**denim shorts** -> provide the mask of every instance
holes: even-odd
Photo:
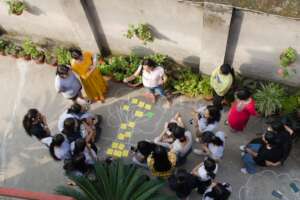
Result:
[[[151,88],[147,87],[147,89],[148,89],[150,93],[155,94],[153,95],[157,94],[164,97],[165,95],[163,87],[160,85],[159,86]]]

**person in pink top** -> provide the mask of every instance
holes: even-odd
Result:
[[[234,103],[232,105],[229,112],[227,121],[229,126],[236,132],[243,131],[246,126],[249,119],[251,115],[255,116],[257,114],[255,108],[255,102],[251,95],[249,91],[245,89],[241,89],[236,92],[236,99]]]

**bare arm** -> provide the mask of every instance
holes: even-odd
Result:
[[[194,175],[197,175],[197,172],[200,167],[202,164],[203,163],[201,163],[197,165],[193,168],[191,173]]]
[[[143,68],[142,65],[140,65],[133,75],[128,77],[123,80],[123,82],[127,83],[128,82],[132,81],[133,80],[138,76],[139,76]]]
[[[265,162],[266,166],[274,166],[274,167],[279,165],[282,163],[280,161],[276,162],[267,161],[267,159]]]
[[[284,126],[285,130],[292,136],[294,133],[294,132],[289,126],[285,125]]]
[[[257,157],[258,153],[249,148],[246,148],[245,151],[254,157]]]

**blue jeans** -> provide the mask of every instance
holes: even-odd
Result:
[[[155,94],[153,95],[157,94],[161,96],[165,97],[164,89],[163,89],[162,85],[159,85],[159,86],[151,88],[147,87],[147,89],[148,89],[150,93]]]
[[[253,174],[256,173],[256,163],[253,158],[249,153],[246,153],[242,158],[243,161],[246,169],[249,174]],[[247,148],[249,148],[256,152],[260,149],[261,145],[262,144],[251,144],[247,145]]]

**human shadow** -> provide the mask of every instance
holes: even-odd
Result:
[[[194,71],[196,72],[200,72],[199,71],[200,58],[201,57],[197,56],[191,55],[193,56],[189,56],[183,59],[183,64],[189,67]]]
[[[141,46],[135,46],[131,48],[131,52],[136,55],[139,56],[143,56],[150,55],[155,53],[152,49]]]
[[[165,35],[163,34],[159,31],[154,26],[150,24],[147,24],[148,28],[149,27],[153,34],[154,38],[161,40],[165,40],[172,43],[176,44],[179,43],[171,39]]]
[[[26,7],[26,11],[31,14],[34,15],[38,16],[44,14],[44,12],[38,7],[31,4],[27,1],[24,2]]]

